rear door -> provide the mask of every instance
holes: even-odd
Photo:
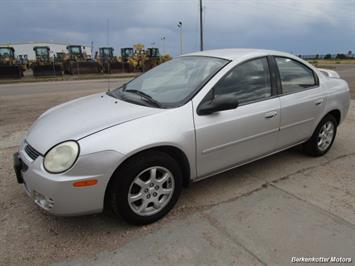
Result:
[[[274,56],[274,59],[278,70],[282,92],[280,96],[281,111],[280,130],[277,143],[277,148],[284,148],[306,140],[310,138],[324,109],[326,99],[323,88],[319,85],[319,81],[317,75],[312,69],[300,62],[291,58]]]

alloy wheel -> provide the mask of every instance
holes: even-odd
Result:
[[[335,128],[334,123],[331,121],[327,121],[321,128],[318,135],[317,145],[320,151],[324,151],[327,149],[328,149],[332,142],[334,136]]]
[[[133,212],[141,216],[150,216],[159,212],[168,204],[174,192],[175,185],[174,176],[167,168],[159,166],[155,166],[146,169],[139,173],[133,180],[130,186],[128,193],[128,202],[130,207]]]

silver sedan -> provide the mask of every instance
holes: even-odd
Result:
[[[300,144],[309,155],[316,156],[324,155],[330,148],[335,138],[338,125],[345,119],[349,105],[349,87],[334,71],[317,68],[290,54],[275,51],[247,49],[227,49],[200,52],[182,56],[156,67],[117,89],[77,99],[52,108],[37,119],[20,145],[19,151],[14,156],[14,167],[18,181],[38,206],[55,215],[76,215],[100,212],[106,208],[133,224],[146,224],[156,221],[168,213],[177,201],[183,187],[188,184]]]

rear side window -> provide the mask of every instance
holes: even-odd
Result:
[[[317,85],[316,79],[314,73],[311,69],[304,65],[294,60],[288,58],[280,57],[275,57],[277,65],[279,70],[280,76],[283,92],[285,94],[293,93],[305,90],[316,85]]]
[[[214,95],[236,95],[239,101],[240,105],[265,99],[271,96],[271,90],[270,75],[269,71],[268,62],[266,58],[258,58],[242,63],[238,65],[217,83],[214,88]]]

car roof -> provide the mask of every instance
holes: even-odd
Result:
[[[274,55],[285,56],[293,58],[296,57],[291,54],[283,52],[270,50],[258,49],[232,48],[234,49],[224,49],[206,50],[204,51],[191,53],[182,55],[183,56],[205,56],[216,57],[225,59],[230,60],[238,60],[242,58],[251,58],[259,56]]]

